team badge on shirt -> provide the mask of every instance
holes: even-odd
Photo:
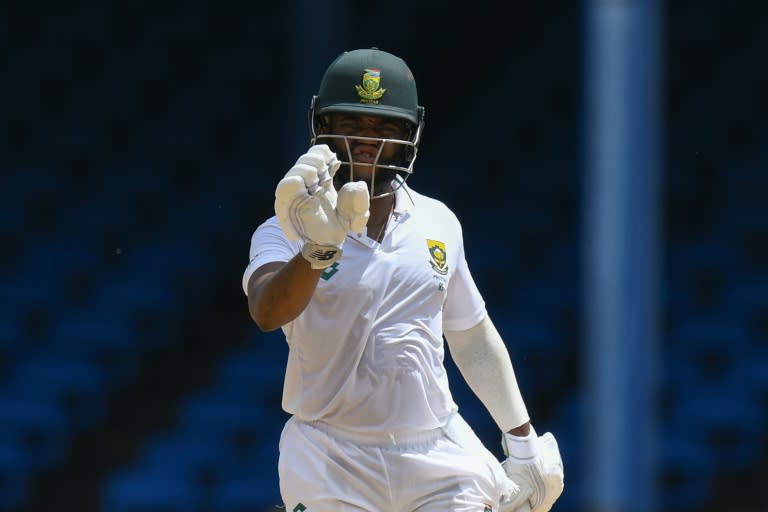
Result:
[[[383,96],[387,89],[382,88],[380,83],[381,77],[381,69],[372,68],[370,69],[365,69],[362,78],[362,85],[355,85],[356,90],[358,95],[361,99],[361,103],[372,104],[378,104],[378,100]]]
[[[430,264],[434,271],[444,276],[448,272],[446,248],[444,242],[428,239],[427,242],[428,251],[430,256]]]

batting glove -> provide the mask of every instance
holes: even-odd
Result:
[[[530,495],[530,489],[527,488],[523,489],[515,482],[507,478],[506,484],[507,488],[502,492],[500,497],[499,512],[531,512],[528,496]]]
[[[504,433],[502,437],[502,446],[507,458],[502,464],[508,477],[524,488],[531,488],[529,500],[532,512],[548,512],[562,493],[564,486],[564,477],[562,460],[556,440],[552,434],[548,432],[539,437],[531,426],[530,434],[523,437]]]
[[[278,184],[275,193],[275,212],[281,227],[289,240],[303,240],[302,256],[309,261],[313,269],[327,268],[341,257],[343,243],[348,233],[362,231],[368,220],[370,199],[367,185],[363,182],[346,183],[337,194],[333,184],[333,177],[341,163],[326,144],[313,146],[301,157]]]

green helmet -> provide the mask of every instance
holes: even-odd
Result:
[[[403,161],[393,165],[375,164],[376,167],[385,167],[401,176],[401,184],[411,174],[424,122],[424,107],[418,105],[417,89],[413,74],[402,58],[375,48],[348,51],[341,54],[329,65],[321,81],[318,92],[312,99],[309,115],[312,144],[318,143],[318,138],[337,137],[333,135],[318,135],[318,129],[325,114],[336,113],[383,116],[406,120],[410,127],[407,140],[396,141],[404,146]],[[349,148],[349,139],[354,137],[346,137],[345,142]]]
[[[319,90],[314,102],[315,115],[336,112],[388,116],[404,119],[417,127],[423,116],[423,108],[418,106],[418,101],[416,85],[412,72],[401,58],[386,52],[373,48],[344,52],[335,59],[327,69],[320,84]]]

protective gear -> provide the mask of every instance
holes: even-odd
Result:
[[[424,123],[424,108],[418,105],[417,89],[412,72],[401,58],[375,48],[344,52],[333,61],[324,74],[317,94],[312,99],[309,111],[309,121],[312,144],[338,138],[345,149],[341,163],[349,168],[349,182],[354,180],[354,167],[350,141],[375,141],[380,147],[385,143],[402,145],[401,162],[380,162],[380,151],[372,165],[376,171],[388,170],[381,175],[390,180],[391,186],[388,191],[375,197],[389,195],[402,185],[412,172]],[[409,127],[408,140],[348,136],[322,132],[321,127],[326,125],[325,116],[331,113],[341,113],[390,117],[406,121]]]
[[[275,211],[279,224],[289,240],[305,240],[302,256],[308,260],[314,270],[328,267],[341,257],[343,243],[348,233],[363,231],[369,216],[369,196],[367,185],[362,182],[347,182],[337,194],[333,184],[333,176],[341,164],[327,145],[314,145],[301,157],[278,184],[275,193]]]
[[[526,500],[521,504],[517,505],[517,498],[513,501],[508,501],[503,497],[500,503],[499,508],[499,512],[531,512],[530,503]]]
[[[502,464],[508,477],[514,481],[523,488],[529,488],[531,492],[529,499],[532,512],[548,512],[562,493],[564,486],[563,464],[557,443],[553,435],[548,432],[539,437],[532,426],[528,436],[515,436],[504,432],[502,438],[502,446],[507,458]]]

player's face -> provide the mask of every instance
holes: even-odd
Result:
[[[343,136],[325,139],[343,162],[351,162],[351,165],[343,165],[336,175],[338,181],[337,186],[349,181],[364,180],[371,188],[374,195],[384,193],[390,188],[390,184],[396,173],[380,166],[389,164],[400,165],[403,159],[403,144],[395,142],[388,142],[382,139],[404,140],[408,132],[406,122],[398,119],[378,116],[341,114],[337,113],[328,116],[328,123],[323,132],[332,135]]]

